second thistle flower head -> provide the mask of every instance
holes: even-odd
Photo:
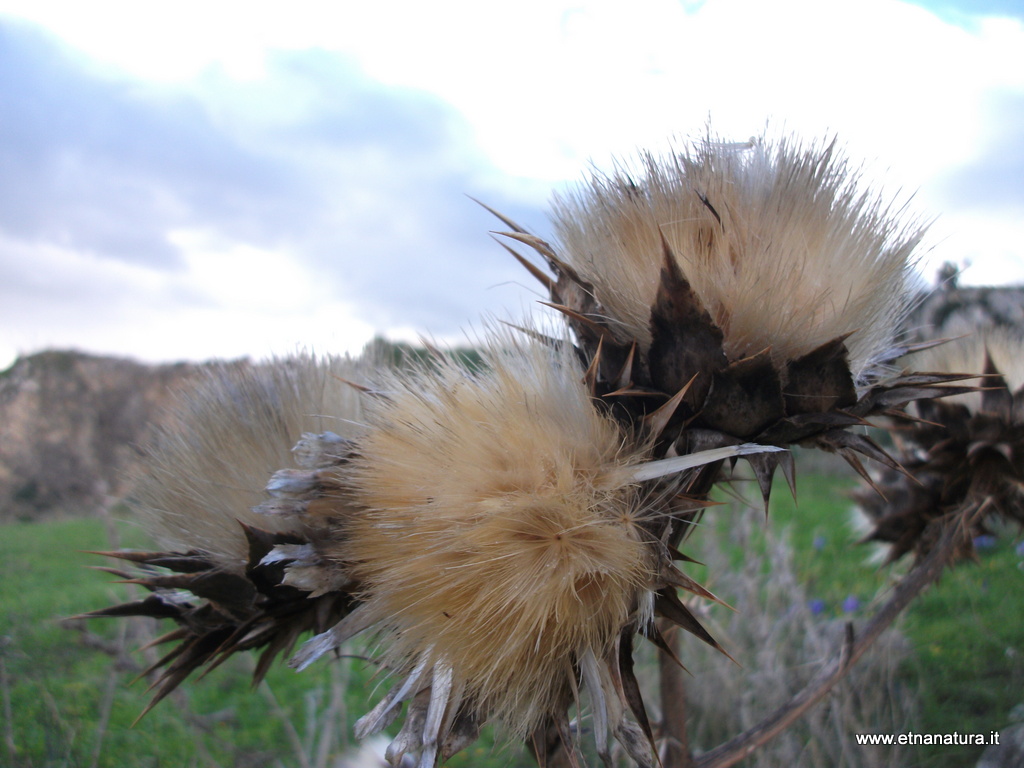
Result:
[[[489,356],[489,369],[477,376],[450,362],[428,375],[393,376],[369,408],[369,429],[350,468],[354,502],[365,511],[351,520],[333,555],[346,562],[366,604],[360,610],[389,630],[389,666],[407,676],[431,669],[435,688],[447,674],[452,717],[464,699],[526,737],[547,713],[569,706],[581,657],[606,658],[623,627],[651,620],[657,554],[640,520],[641,500],[636,484],[622,482],[621,470],[642,459],[643,449],[630,449],[620,427],[595,409],[581,380],[582,371],[569,354],[536,345],[514,344]]]
[[[356,727],[361,738],[389,724],[408,701],[403,727],[388,751],[393,765],[407,752],[420,752],[420,765],[428,767],[474,740],[479,723],[494,719],[519,738],[533,737],[554,726],[572,749],[568,715],[584,690],[589,700],[597,749],[607,759],[609,734],[613,734],[641,766],[655,765],[652,734],[631,665],[632,636],[639,631],[661,640],[653,616],[662,615],[718,648],[676,593],[677,586],[705,597],[714,597],[671,564],[679,555],[663,538],[665,520],[683,507],[690,511],[706,506],[706,500],[679,500],[690,470],[731,457],[765,451],[763,446],[741,445],[650,462],[653,443],[644,430],[621,426],[596,402],[575,349],[567,342],[522,341],[505,334],[489,338],[482,369],[472,371],[448,359],[383,378],[365,407],[366,431],[339,472],[345,491],[336,503],[352,507],[319,555],[327,567],[341,569],[351,581],[355,609],[335,627],[308,642],[293,662],[301,668],[362,630],[377,627],[386,649],[382,660],[399,682]]]

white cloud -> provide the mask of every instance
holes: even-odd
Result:
[[[671,133],[698,130],[709,114],[720,129],[742,137],[758,131],[767,117],[812,134],[837,131],[868,158],[898,157],[901,176],[926,179],[934,167],[968,159],[982,132],[979,117],[982,95],[993,88],[1024,89],[1024,31],[1018,19],[978,19],[968,28],[958,27],[916,5],[892,0],[865,0],[859,3],[822,3],[815,0],[717,0],[692,7],[670,0],[641,0],[627,4],[605,0],[570,3],[524,2],[514,8],[457,0],[428,4],[299,2],[288,6],[185,2],[167,6],[126,2],[82,3],[5,0],[0,9],[33,17],[95,57],[146,78],[189,80],[215,64],[233,77],[258,81],[267,75],[266,51],[318,47],[344,53],[381,84],[419,89],[439,95],[465,116],[489,157],[505,172],[556,180],[575,176],[584,162],[659,141]]]
[[[0,345],[0,368],[6,367],[19,354],[42,348],[74,348],[153,361],[248,356],[259,358],[292,352],[302,345],[315,350],[357,353],[375,333],[350,304],[328,295],[324,286],[287,255],[217,241],[196,232],[175,232],[173,237],[187,252],[186,267],[171,276],[155,268],[95,257],[59,247],[0,239],[0,278],[9,286],[18,286],[0,306],[0,325],[6,329]]]
[[[580,176],[591,158],[601,166],[640,147],[663,147],[668,135],[700,133],[709,117],[716,132],[742,140],[770,125],[816,138],[836,132],[853,159],[865,158],[868,175],[908,194],[920,188],[911,208],[938,218],[929,262],[973,260],[966,281],[1024,280],[1022,159],[1004,149],[1021,143],[1016,110],[1024,94],[1024,26],[1019,18],[939,17],[917,4],[884,0],[840,4],[803,0],[709,0],[705,2],[583,0],[572,4],[526,0],[513,8],[463,0],[405,4],[306,2],[288,4],[95,2],[0,0],[0,13],[36,21],[76,48],[82,83],[112,83],[71,102],[79,113],[63,128],[87,128],[61,157],[84,164],[84,176],[68,165],[59,189],[45,164],[24,166],[25,187],[10,200],[45,215],[0,229],[0,268],[33,288],[2,310],[12,328],[35,316],[5,351],[38,343],[79,345],[147,356],[231,354],[285,351],[333,327],[332,349],[351,348],[375,329],[408,339],[416,328],[448,337],[487,308],[522,304],[519,288],[500,288],[517,274],[483,232],[493,223],[461,196],[467,192],[540,223],[535,209],[550,190]],[[109,97],[111,106],[90,122],[87,109]],[[977,205],[980,190],[992,190],[998,204]],[[125,114],[134,133],[110,131]],[[45,227],[67,229],[64,241],[44,234]],[[47,105],[61,104],[57,87]],[[156,143],[141,144],[151,129]]]

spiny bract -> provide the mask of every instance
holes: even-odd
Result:
[[[867,540],[889,544],[888,561],[893,561],[912,551],[919,560],[931,550],[944,525],[964,525],[976,536],[988,532],[991,519],[1000,518],[1024,525],[1024,339],[1017,330],[990,329],[950,341],[913,355],[905,362],[929,371],[944,372],[960,370],[984,371],[980,389],[937,401],[922,401],[914,404],[915,418],[899,418],[902,428],[895,431],[897,457],[907,473],[879,472],[876,481],[884,497],[874,493],[858,492],[859,507],[874,523]],[[973,556],[971,536],[959,556]]]

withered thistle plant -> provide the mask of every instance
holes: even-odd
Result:
[[[164,668],[147,711],[199,667],[219,663],[238,650],[264,649],[254,673],[255,682],[262,680],[275,656],[306,632],[324,630],[344,616],[352,601],[332,584],[311,583],[305,566],[312,554],[307,543],[327,536],[331,522],[326,515],[274,515],[276,498],[267,499],[263,489],[274,469],[297,460],[313,468],[348,451],[349,439],[360,430],[361,400],[344,377],[359,377],[361,366],[343,358],[302,355],[261,364],[233,363],[211,367],[194,389],[181,392],[148,446],[146,459],[133,485],[132,503],[146,529],[164,549],[156,552],[119,551],[107,554],[139,565],[139,573],[107,568],[111,573],[143,585],[153,593],[143,601],[117,606],[93,615],[125,616],[138,615],[172,619],[180,626],[157,640],[154,645],[176,644],[145,673]],[[299,472],[275,475],[274,492],[281,496],[307,480]],[[265,556],[277,545],[290,552],[289,569]],[[303,433],[317,438],[295,442]],[[331,485],[326,472],[321,482]]]
[[[888,562],[913,552],[918,561],[933,549],[944,526],[957,525],[965,530],[958,557],[974,557],[973,542],[977,536],[990,533],[994,522],[1024,524],[1024,338],[1017,330],[995,328],[964,336],[912,356],[908,363],[930,371],[977,370],[985,373],[979,390],[937,401],[915,403],[909,415],[898,419],[898,427],[893,430],[898,459],[910,474],[882,471],[875,477],[882,495],[860,491],[857,496],[862,511],[873,521],[873,529],[866,539],[888,545]]]
[[[140,495],[178,551],[109,553],[115,557],[176,572],[133,579],[155,592],[146,600],[93,613],[174,618],[180,627],[160,640],[179,644],[160,660],[155,704],[200,665],[216,665],[237,651],[262,648],[257,680],[278,653],[290,650],[302,632],[317,632],[292,661],[301,668],[367,629],[377,629],[386,639],[382,663],[399,682],[356,726],[359,737],[375,734],[394,720],[408,701],[405,724],[387,753],[397,763],[405,752],[418,752],[423,766],[472,744],[481,723],[493,718],[524,739],[554,716],[570,739],[567,711],[579,701],[582,674],[597,722],[598,749],[608,753],[607,733],[614,733],[640,764],[655,765],[649,729],[631,666],[632,634],[644,631],[660,639],[652,617],[664,613],[718,648],[676,595],[676,587],[713,597],[672,565],[674,555],[657,536],[666,498],[675,499],[685,472],[694,466],[769,448],[742,444],[651,463],[650,444],[593,407],[571,344],[551,347],[505,335],[490,340],[485,371],[474,373],[446,358],[413,371],[378,375],[364,399],[332,369],[308,360],[284,361],[262,368],[226,369],[186,402],[187,457],[173,431],[153,450],[151,478],[141,482]],[[302,468],[277,471],[265,486],[270,498],[249,509],[231,495],[244,492],[248,471],[278,451],[295,403],[323,404],[332,399],[334,424],[351,438],[333,432],[305,433],[294,451]],[[237,455],[246,465],[223,468],[223,435],[243,435],[254,428],[264,437],[257,450]],[[239,504],[240,522],[218,514],[222,502]],[[193,474],[185,481],[178,476],[186,462]],[[638,713],[639,723],[626,715],[627,704]],[[196,606],[182,589],[205,601]],[[205,527],[216,516],[216,531]]]
[[[832,145],[755,142],[743,150],[708,139],[667,158],[643,157],[638,172],[598,176],[555,203],[556,246],[506,220],[508,237],[534,248],[547,271],[510,249],[550,293],[551,303],[567,319],[568,334],[491,332],[484,341],[482,368],[470,371],[441,355],[408,371],[333,375],[322,367],[280,365],[281,386],[289,390],[292,375],[333,398],[285,404],[275,387],[259,392],[244,378],[229,377],[197,399],[203,405],[185,416],[180,444],[156,450],[144,504],[181,534],[176,552],[114,554],[152,571],[138,580],[154,592],[148,600],[95,614],[172,617],[180,627],[163,639],[178,644],[159,662],[158,699],[201,665],[215,665],[237,650],[262,649],[257,678],[307,630],[316,633],[292,659],[302,669],[361,632],[376,632],[393,686],[356,726],[357,736],[371,735],[405,714],[386,756],[396,766],[409,753],[429,768],[473,742],[482,723],[493,719],[527,742],[540,765],[579,765],[579,727],[570,714],[588,712],[597,753],[608,763],[614,737],[638,766],[682,764],[658,746],[678,740],[678,723],[651,723],[633,667],[633,638],[639,634],[672,656],[678,627],[719,648],[677,591],[715,598],[684,573],[686,557],[679,551],[728,461],[749,460],[766,502],[775,469],[781,465],[793,485],[792,458],[783,448],[795,443],[836,451],[865,476],[858,455],[899,466],[859,429],[870,416],[895,413],[908,402],[960,392],[954,374],[904,374],[890,365],[907,350],[895,343],[895,326],[905,311],[911,256],[922,231],[866,192]],[[270,472],[261,444],[282,445],[276,411],[327,416],[343,428],[288,425],[299,468],[273,472],[260,502],[236,495]],[[335,397],[347,378],[360,379],[361,396]]]

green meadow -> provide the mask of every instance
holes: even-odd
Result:
[[[171,626],[158,627],[148,620],[65,621],[65,617],[128,600],[137,587],[114,583],[114,576],[89,567],[112,564],[85,552],[121,546],[144,548],[147,542],[130,523],[113,524],[99,519],[69,519],[0,526],[0,693],[2,697],[0,764],[14,768],[156,766],[264,766],[337,768],[341,756],[354,747],[351,724],[387,686],[357,647],[347,659],[319,663],[299,675],[279,662],[260,688],[250,687],[251,659],[234,659],[200,680],[190,680],[135,724],[148,699],[146,679],[134,681],[158,656],[160,648],[139,649]],[[989,732],[1009,725],[1011,708],[1024,702],[1024,557],[1018,533],[1010,531],[980,551],[978,561],[959,566],[915,603],[899,625],[911,647],[898,672],[902,688],[915,692],[919,732]],[[763,547],[757,529],[786,534],[803,599],[811,600],[816,621],[858,621],[866,617],[900,570],[867,562],[869,548],[853,545],[858,535],[849,527],[851,479],[820,474],[799,477],[799,501],[794,505],[784,484],[777,485],[768,522],[759,510],[730,504],[711,508],[685,551],[701,560],[702,540],[723,540],[726,555],[736,567]],[[486,735],[476,746],[449,761],[452,766],[529,766],[517,745],[506,746]],[[977,748],[913,747],[910,765],[939,767],[973,765],[981,751]],[[755,534],[739,544],[727,535],[740,515],[756,520]],[[759,590],[773,588],[772,563],[765,559]],[[693,565],[692,574],[715,588],[715,573]]]

